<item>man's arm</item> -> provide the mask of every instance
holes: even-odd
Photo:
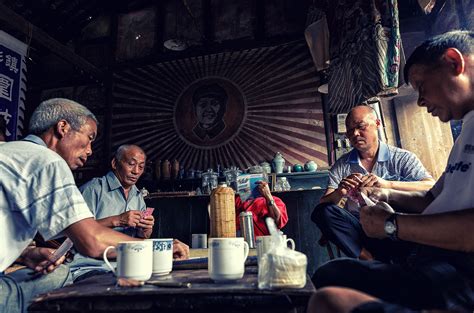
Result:
[[[471,231],[474,229],[474,208],[471,209],[437,214],[415,215],[403,215],[397,216],[398,230],[398,237],[402,240],[406,240],[437,247],[451,250],[467,252],[474,252],[474,232]]]
[[[420,213],[435,199],[430,191],[401,191],[390,189],[384,189],[372,187],[367,188],[363,188],[362,192],[366,193],[370,198],[376,201],[381,201],[389,203],[397,212],[412,213]]]
[[[324,195],[321,197],[320,202],[321,203],[333,203],[337,204],[342,199],[344,195],[342,191],[338,188],[339,189],[330,188],[328,187]]]
[[[363,177],[363,183],[361,183],[361,187],[374,187],[404,191],[425,191],[430,189],[435,184],[435,180],[432,178],[426,178],[419,181],[388,181],[374,174],[370,174]]]
[[[136,210],[131,210],[118,215],[111,216],[96,220],[102,226],[111,228],[123,226],[136,227],[139,225],[142,216],[140,211]]]
[[[81,254],[95,258],[101,258],[102,254],[106,247],[113,245],[115,246],[119,241],[128,241],[139,240],[139,239],[131,237],[101,225],[92,218],[86,218],[71,225],[65,229],[65,233],[73,242],[75,247]]]
[[[402,240],[423,244],[445,249],[468,252],[474,252],[474,234],[471,229],[474,229],[474,208],[437,214],[429,214],[423,215],[417,214],[397,215],[396,221],[398,230],[398,238]],[[365,232],[369,237],[378,238],[385,238],[384,223],[391,213],[387,212],[382,205],[379,204],[371,207],[366,206],[361,209],[360,221]]]

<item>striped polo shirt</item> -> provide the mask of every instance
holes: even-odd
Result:
[[[379,141],[379,149],[377,155],[377,160],[372,170],[372,173],[388,181],[419,181],[432,177],[425,168],[416,155],[409,151],[395,147]],[[362,166],[357,149],[353,149],[339,158],[331,168],[329,174],[329,181],[328,188],[337,189],[341,180],[353,173],[360,173],[364,175],[369,174],[367,170]]]
[[[64,159],[55,152],[47,148],[43,140],[36,136],[30,135],[23,140],[10,142],[0,145],[0,273],[13,263],[38,232],[48,241],[59,234],[70,225],[80,220],[93,217],[76,185],[70,169]]]

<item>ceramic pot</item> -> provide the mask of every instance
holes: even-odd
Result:
[[[304,166],[305,171],[309,172],[313,172],[317,170],[317,164],[313,161],[312,160],[307,162],[306,162]]]
[[[303,172],[303,170],[304,170],[302,165],[300,164],[294,164],[293,167],[293,172]]]
[[[264,171],[268,174],[271,173],[271,167],[270,163],[266,162],[261,162],[260,165]]]
[[[272,162],[273,164],[274,172],[278,174],[281,173],[283,173],[284,166],[285,164],[285,160],[280,152],[277,152]]]

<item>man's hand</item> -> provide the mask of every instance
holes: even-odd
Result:
[[[344,197],[347,194],[350,189],[357,188],[361,185],[362,178],[364,175],[360,173],[354,173],[342,179],[340,183],[339,184],[338,189]]]
[[[365,206],[360,209],[360,222],[364,231],[366,235],[372,238],[376,238],[380,239],[388,237],[387,236],[384,229],[386,219],[395,211],[385,202],[379,202],[374,206]]]
[[[272,200],[273,198],[267,182],[263,181],[259,181],[255,183],[258,185],[257,187],[261,195],[268,201]]]
[[[389,190],[375,187],[363,187],[359,189],[361,190],[360,191],[367,195],[370,199],[377,203],[377,202],[381,201],[389,203],[389,195],[390,191]]]
[[[41,272],[45,274],[49,273],[55,270],[58,266],[64,262],[66,256],[63,256],[55,262],[52,262],[55,249],[46,248],[28,247],[23,252],[19,260],[23,264],[37,272]]]
[[[154,222],[154,218],[151,214],[150,216],[144,217],[140,220],[137,226],[141,228],[143,233],[143,237],[146,238],[150,238],[153,230]]]
[[[116,227],[120,226],[124,226],[137,227],[142,217],[141,211],[135,210],[131,210],[118,215],[119,219],[118,220],[118,225],[113,225]]]
[[[189,258],[189,246],[176,239],[174,239],[173,244],[173,259],[176,260],[184,260]]]
[[[362,187],[370,187],[387,188],[391,188],[391,183],[388,181],[374,174],[370,173],[371,174],[365,175],[361,178],[362,181],[360,185]]]

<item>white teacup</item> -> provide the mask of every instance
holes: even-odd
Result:
[[[173,239],[169,238],[164,239],[158,238],[145,240],[152,242],[153,248],[153,269],[152,271],[154,275],[166,275],[172,271],[173,259]]]
[[[245,270],[245,264],[249,251],[248,243],[241,237],[235,238],[213,238],[209,239],[208,264],[208,271],[211,279],[217,282],[225,282],[237,280],[243,277]]]
[[[270,235],[266,236],[260,236],[256,238],[257,258],[257,262],[259,263],[262,256],[269,251],[273,244],[272,241],[272,237],[273,236]],[[295,250],[295,243],[293,239],[289,238],[288,239],[286,235],[283,235],[284,241],[286,242],[287,246],[290,245],[289,249]]]
[[[191,247],[194,249],[203,249],[207,248],[207,234],[192,234],[192,242]]]
[[[114,246],[110,246],[105,249],[103,253],[103,258],[106,264],[114,273],[118,278],[129,278],[139,280],[149,280],[152,274],[152,261],[153,257],[152,250],[152,241],[127,241],[125,242],[119,242],[116,247]],[[107,252],[111,249],[116,249],[117,257],[117,267],[115,270],[107,258]]]

